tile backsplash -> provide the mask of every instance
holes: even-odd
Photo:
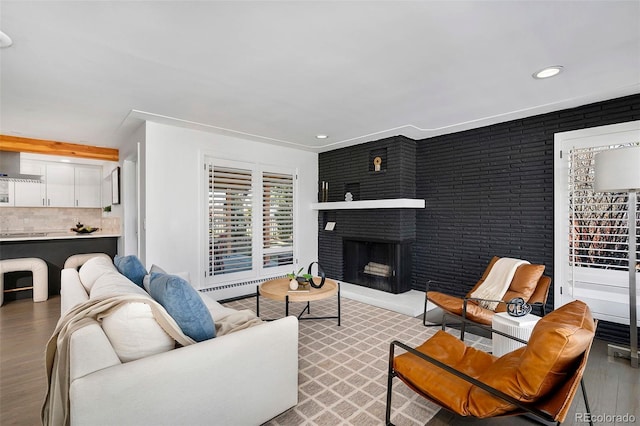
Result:
[[[67,232],[79,222],[87,226],[96,227],[100,228],[102,232],[116,233],[120,233],[120,218],[116,216],[104,216],[101,208],[60,208],[48,207],[44,208],[38,207],[33,208],[27,207],[2,207],[0,210],[0,232]]]

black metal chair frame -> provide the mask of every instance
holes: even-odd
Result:
[[[395,345],[418,357],[486,391],[491,394],[512,404],[524,411],[542,419],[544,422],[560,424],[560,422],[555,422],[552,416],[545,412],[538,409],[531,404],[527,404],[517,400],[497,389],[492,387],[445,364],[401,342],[395,340],[390,343],[388,374],[387,390],[386,411],[385,423],[389,426],[394,426],[391,422],[391,405],[393,378],[397,376],[393,366]],[[473,323],[473,325],[503,336],[526,345],[527,341],[510,335],[504,332],[496,330],[482,324]],[[589,415],[589,425],[593,426],[592,418],[586,390],[583,377],[579,381],[583,395],[586,411]],[[464,323],[471,321],[463,319]]]
[[[464,337],[466,329],[467,323],[472,326],[476,326],[486,329],[487,326],[468,319],[466,318],[467,306],[468,301],[484,301],[502,303],[507,303],[507,301],[476,298],[471,298],[463,297],[463,309],[462,316],[457,315],[441,308],[443,312],[441,323],[427,323],[426,317],[429,298],[428,297],[429,287],[431,282],[438,282],[433,280],[428,280],[426,285],[424,310],[423,315],[423,325],[426,327],[441,326],[442,330],[444,331],[447,325],[446,317],[450,317],[460,323],[460,340],[464,341]],[[546,309],[543,303],[537,302],[531,304],[532,308],[539,308],[542,316],[546,315]]]

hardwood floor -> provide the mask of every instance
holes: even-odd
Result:
[[[40,410],[45,390],[44,347],[58,320],[60,308],[60,297],[56,296],[45,302],[35,303],[27,299],[8,302],[0,308],[0,422],[1,426],[14,425],[40,425]],[[640,370],[631,368],[626,360],[607,358],[607,342],[595,340],[585,375],[585,381],[593,415],[634,415],[636,424],[640,424]],[[521,418],[510,418],[499,420],[486,420],[482,421],[456,418],[442,411],[427,425],[465,425],[469,424],[488,425],[505,425],[532,424],[529,420]],[[581,391],[578,391],[565,424],[570,425],[586,424],[576,420],[575,414],[585,412]],[[621,425],[629,423],[605,421],[595,424]]]
[[[60,314],[60,299],[58,295],[45,302],[34,303],[30,298],[7,302],[0,307],[0,424],[4,426],[11,425],[40,425],[40,410],[46,387],[44,360],[44,352],[45,346],[54,329]]]

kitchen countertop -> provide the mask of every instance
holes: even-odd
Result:
[[[23,241],[53,240],[62,239],[86,239],[97,238],[120,237],[120,233],[105,231],[97,231],[92,233],[82,234],[70,231],[19,231],[13,232],[0,232],[0,242]]]

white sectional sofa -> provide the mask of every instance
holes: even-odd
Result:
[[[105,323],[86,326],[73,333],[70,342],[70,419],[72,425],[260,425],[298,403],[298,323],[296,317],[290,316],[176,349],[172,340],[155,342],[150,354],[143,351],[122,355],[115,346],[123,344],[105,330]],[[122,275],[114,272],[113,263],[103,260],[90,259],[78,270],[71,268],[63,269],[61,279],[61,309],[63,314],[76,305],[89,299],[100,281],[109,281],[108,288],[128,292],[130,286],[138,287],[133,292],[145,292]],[[214,321],[219,321],[235,311],[223,306],[205,294],[200,294]],[[133,309],[119,320],[128,328],[150,319]],[[140,329],[124,333],[125,344],[136,345]],[[151,340],[157,331],[146,333],[141,339]]]

